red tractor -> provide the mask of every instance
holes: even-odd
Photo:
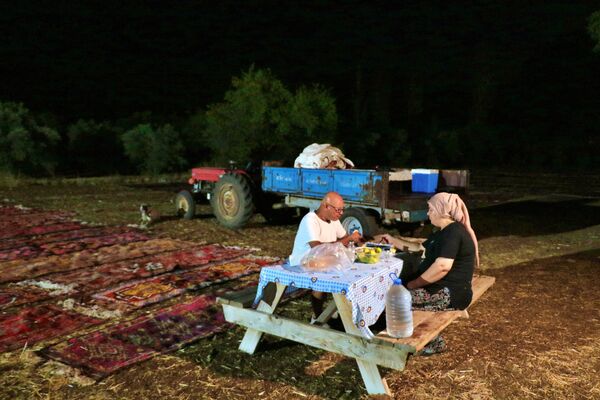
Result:
[[[278,222],[290,216],[291,212],[296,210],[272,208],[274,204],[280,201],[279,197],[271,193],[263,192],[260,187],[261,177],[261,167],[254,167],[250,164],[244,169],[236,168],[233,162],[229,168],[202,167],[192,169],[191,177],[188,181],[191,186],[191,191],[183,190],[176,195],[175,202],[177,213],[185,219],[191,219],[195,214],[195,206],[199,201],[201,197],[207,198],[210,202],[214,214],[221,225],[233,229],[242,228],[256,211],[260,212],[269,222]]]

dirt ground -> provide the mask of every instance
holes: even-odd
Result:
[[[593,174],[513,174],[474,171],[472,177],[472,190],[468,201],[473,225],[479,237],[482,264],[479,272],[496,277],[496,283],[470,310],[470,318],[457,320],[443,332],[449,347],[445,353],[429,357],[411,357],[404,372],[381,369],[396,399],[600,399],[600,297],[595,295],[600,279],[600,176]],[[283,399],[350,399],[367,397],[355,360],[272,337],[264,338],[254,356],[237,351],[244,330],[235,328],[226,332],[190,345],[175,353],[154,358],[125,369],[99,382],[94,382],[61,365],[39,359],[29,350],[0,355],[0,399],[14,399]],[[139,204],[148,203],[163,215],[149,230],[155,235],[189,240],[260,247],[262,254],[285,257],[290,253],[297,222],[278,226],[269,225],[257,214],[245,229],[234,231],[219,226],[206,203],[200,205],[196,218],[190,221],[177,220],[173,215],[172,195],[184,184],[171,183],[173,178],[143,182],[140,178],[9,181],[0,184],[0,201],[35,207],[76,211],[81,220],[111,224],[139,223]],[[282,306],[283,314],[309,317],[308,299],[303,298]],[[37,345],[34,350],[52,342]]]

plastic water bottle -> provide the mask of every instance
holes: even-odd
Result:
[[[393,280],[393,284],[387,292],[386,301],[386,314],[387,332],[389,336],[396,338],[403,338],[413,336],[412,302],[410,292],[403,286],[401,279],[396,276],[393,272],[390,276]]]
[[[348,250],[349,257],[352,263],[353,262],[354,262],[356,258],[356,249],[354,241],[350,241],[347,248]]]

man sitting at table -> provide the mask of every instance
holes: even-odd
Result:
[[[293,250],[289,258],[290,265],[299,265],[303,257],[314,247],[324,243],[329,243],[340,242],[346,247],[350,241],[358,242],[362,237],[358,231],[348,234],[344,229],[339,220],[344,211],[344,200],[337,192],[329,192],[324,196],[319,207],[316,211],[312,211],[306,214],[301,221],[295,238]],[[311,323],[314,323],[316,319],[322,312],[325,299],[325,293],[316,291],[312,291],[311,301],[313,312]]]

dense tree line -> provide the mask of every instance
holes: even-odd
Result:
[[[210,105],[207,109],[170,122],[155,118],[151,113],[137,113],[128,118],[113,122],[80,119],[67,126],[60,126],[46,116],[35,115],[22,104],[11,102],[0,102],[0,169],[11,173],[89,175],[137,172],[147,174],[178,171],[199,163],[217,163],[225,166],[229,161],[246,162],[274,158],[290,164],[304,146],[313,142],[334,142],[337,126],[337,115],[335,101],[328,91],[318,86],[301,86],[293,93],[269,71],[252,67],[240,77],[233,77],[231,89],[226,92],[223,101]]]
[[[294,3],[264,8],[242,2],[220,2],[209,5],[187,2],[151,7],[124,4],[118,11],[103,7],[101,11],[88,4],[60,4],[43,10],[42,17],[20,27],[14,24],[42,11],[25,1],[0,10],[0,30],[7,39],[0,48],[0,75],[11,78],[0,82],[2,113],[0,117],[0,167],[12,171],[87,175],[178,170],[199,164],[222,164],[229,160],[280,159],[288,162],[311,142],[329,142],[340,147],[359,167],[390,166],[496,167],[552,170],[598,168],[598,134],[600,130],[600,12],[592,2],[555,0],[520,5],[485,0],[474,2],[408,2],[394,6],[349,0],[332,11],[326,3]],[[252,63],[272,70],[249,68]]]

